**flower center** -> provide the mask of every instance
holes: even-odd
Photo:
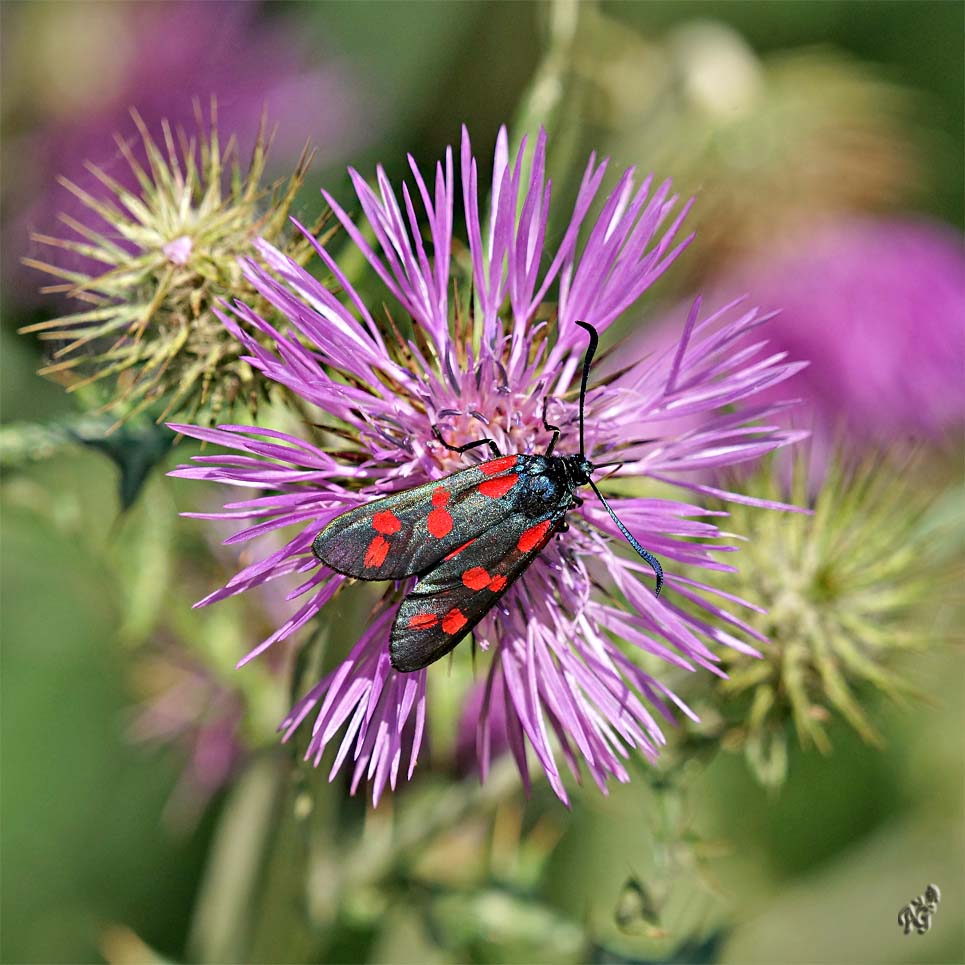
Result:
[[[553,435],[542,424],[542,399],[529,396],[497,396],[484,401],[479,407],[446,408],[438,410],[436,422],[443,440],[450,446],[457,448],[487,438],[492,440],[502,454],[528,453],[544,453]],[[469,453],[459,453],[437,446],[434,451],[441,470],[453,472],[469,464]],[[493,454],[487,445],[481,445],[472,450],[486,460]]]

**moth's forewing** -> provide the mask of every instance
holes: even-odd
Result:
[[[389,654],[396,670],[409,672],[421,669],[442,657],[463,640],[533,562],[558,529],[565,515],[565,509],[556,509],[542,519],[535,520],[521,512],[513,513],[477,537],[425,575],[403,601],[392,629]]]
[[[319,560],[338,572],[364,580],[388,580],[426,573],[457,548],[496,525],[512,511],[512,495],[519,478],[515,470],[517,456],[510,456],[488,461],[427,484],[398,492],[356,508],[335,518],[314,539],[312,549]]]

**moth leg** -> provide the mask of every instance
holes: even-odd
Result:
[[[459,446],[454,446],[446,442],[443,438],[438,425],[434,423],[432,430],[434,437],[448,450],[460,454],[482,445],[488,445],[495,457],[502,456],[495,442],[487,437]]]
[[[542,423],[545,429],[553,432],[553,436],[544,455],[548,457],[552,454],[561,432],[560,427],[548,423],[546,416],[549,396],[544,396],[542,410]]]

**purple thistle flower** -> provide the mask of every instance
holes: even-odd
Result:
[[[961,236],[951,228],[922,220],[851,218],[826,224],[749,263],[719,287],[723,293],[752,290],[763,305],[781,306],[769,333],[772,341],[795,357],[809,359],[810,365],[782,389],[806,401],[810,411],[796,413],[797,421],[812,417],[819,451],[827,448],[840,430],[862,444],[882,444],[904,437],[934,442],[965,422],[965,263]]]
[[[568,228],[554,252],[545,241],[551,187],[545,178],[545,135],[538,138],[529,175],[523,175],[524,146],[512,160],[503,130],[494,155],[491,215],[484,225],[479,210],[476,162],[463,132],[461,167],[475,310],[453,304],[454,163],[450,149],[429,184],[410,158],[414,184],[396,194],[380,167],[374,189],[351,171],[360,204],[377,242],[374,249],[333,198],[325,196],[344,228],[415,326],[410,341],[385,336],[359,294],[323,245],[315,249],[344,292],[341,299],[265,243],[260,249],[268,268],[247,261],[246,276],[292,327],[286,335],[239,303],[223,321],[250,352],[250,363],[316,408],[327,429],[341,431],[342,452],[274,430],[234,425],[214,429],[177,425],[177,431],[238,452],[198,456],[173,474],[254,489],[260,494],[227,505],[222,515],[254,521],[234,542],[292,526],[293,534],[282,548],[248,566],[200,604],[211,603],[291,573],[305,576],[291,597],[303,600],[289,619],[241,661],[242,665],[314,619],[347,580],[312,557],[312,538],[334,517],[373,498],[439,478],[469,463],[433,440],[431,426],[439,422],[453,445],[489,434],[504,452],[542,452],[549,441],[541,419],[543,396],[550,394],[548,418],[564,428],[560,451],[576,451],[577,401],[569,392],[586,343],[578,319],[604,330],[664,272],[690,240],[674,241],[689,204],[676,214],[669,183],[636,182],[626,170],[594,219],[587,217],[608,165],[590,156]],[[612,499],[613,507],[634,534],[669,566],[666,594],[655,600],[648,565],[623,553],[623,538],[601,506],[591,499],[571,514],[571,532],[551,544],[476,629],[477,643],[492,654],[477,732],[479,770],[484,778],[491,760],[490,707],[503,700],[507,742],[528,787],[531,750],[560,799],[567,801],[558,754],[579,781],[581,762],[603,791],[609,777],[628,781],[624,762],[634,748],[653,759],[664,740],[655,713],[672,720],[671,705],[693,714],[652,672],[662,663],[720,673],[712,643],[757,653],[735,633],[764,639],[709,597],[714,587],[673,575],[674,562],[727,572],[717,555],[733,548],[713,543],[721,534],[704,509],[685,501],[630,494]],[[621,373],[591,387],[586,402],[586,455],[622,463],[612,474],[644,493],[653,481],[709,492],[689,475],[750,460],[799,437],[769,421],[780,405],[741,406],[746,399],[792,375],[801,366],[758,350],[732,348],[765,320],[752,308],[721,324],[721,312],[699,321],[697,303],[679,344],[655,357],[630,359]],[[404,767],[411,778],[424,734],[427,670],[403,674],[390,667],[388,641],[399,595],[390,589],[346,659],[298,702],[282,725],[286,739],[308,719],[313,720],[307,757],[317,766],[330,743],[338,745],[330,775],[352,759],[352,791],[368,779],[375,803]],[[708,413],[718,413],[690,431],[673,428]],[[403,727],[412,720],[411,751],[403,757]],[[425,242],[416,205],[422,208],[431,244]]]

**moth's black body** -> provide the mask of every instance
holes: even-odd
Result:
[[[417,575],[419,581],[403,600],[390,636],[391,665],[402,672],[418,671],[443,656],[463,640],[529,566],[555,534],[567,530],[566,513],[583,503],[576,489],[589,484],[633,549],[655,569],[657,596],[664,580],[660,563],[639,544],[613,512],[591,478],[595,468],[583,452],[583,410],[589,366],[598,341],[593,327],[577,322],[590,333],[590,343],[584,360],[580,400],[580,453],[562,456],[552,455],[561,430],[543,421],[552,438],[544,454],[501,455],[492,439],[483,439],[458,447],[447,444],[436,426],[435,437],[449,450],[461,453],[487,444],[495,457],[441,479],[384,497],[336,517],[314,539],[312,549],[318,559],[339,573],[367,580],[397,580]]]

